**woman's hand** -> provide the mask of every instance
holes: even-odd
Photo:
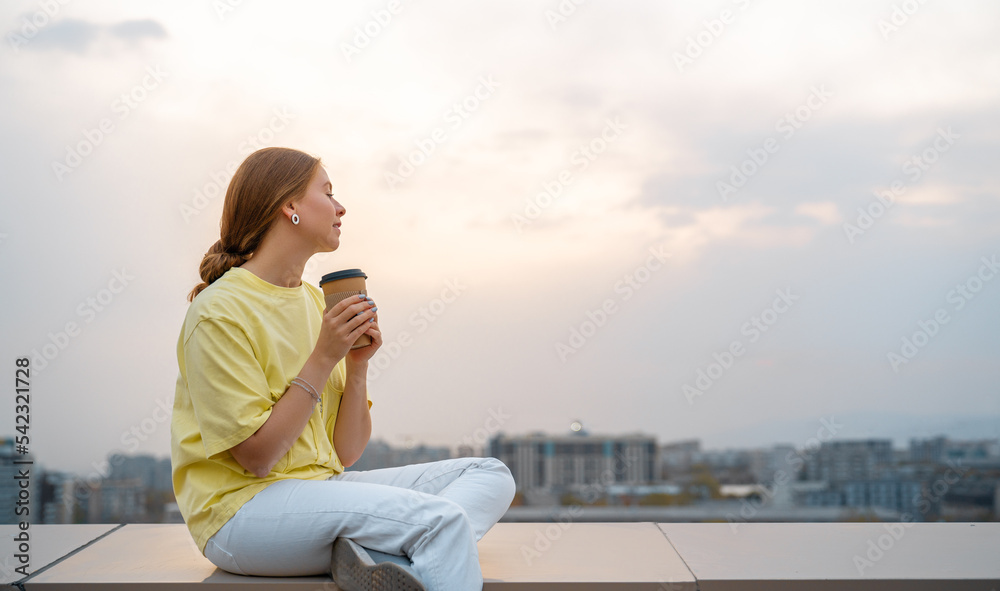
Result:
[[[346,356],[346,360],[348,368],[357,364],[366,364],[374,355],[380,347],[383,341],[381,333],[378,329],[378,321],[377,312],[374,312],[373,321],[362,323],[369,327],[364,333],[369,335],[371,339],[371,344],[357,349],[349,350]],[[373,311],[378,308],[372,308]]]
[[[319,336],[314,351],[331,368],[351,353],[349,361],[356,362],[366,362],[374,353],[381,344],[381,335],[377,328],[375,306],[373,301],[351,295],[332,306],[324,312]],[[360,336],[366,333],[372,336],[373,346],[361,348],[352,353],[350,349]]]

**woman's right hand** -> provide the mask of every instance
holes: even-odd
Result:
[[[353,295],[344,299],[327,309],[324,313],[319,336],[314,351],[324,362],[332,367],[345,357],[355,342],[371,325],[370,320],[375,317],[375,306],[373,301]]]

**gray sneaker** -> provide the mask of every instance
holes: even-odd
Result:
[[[338,587],[344,591],[426,591],[425,587],[409,570],[398,564],[389,561],[376,564],[363,548],[348,538],[336,538],[333,547],[331,569],[332,576]]]

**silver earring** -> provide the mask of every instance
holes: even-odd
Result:
[[[293,224],[297,225],[299,222],[299,215],[298,217],[297,213],[293,213],[292,217],[291,215],[291,220]]]

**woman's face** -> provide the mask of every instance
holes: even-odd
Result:
[[[346,213],[346,209],[333,198],[332,185],[327,173],[323,167],[319,167],[313,178],[310,182],[303,198],[296,203],[296,211],[300,217],[299,230],[316,242],[317,252],[328,252],[338,249],[340,242],[340,227],[341,219]]]

